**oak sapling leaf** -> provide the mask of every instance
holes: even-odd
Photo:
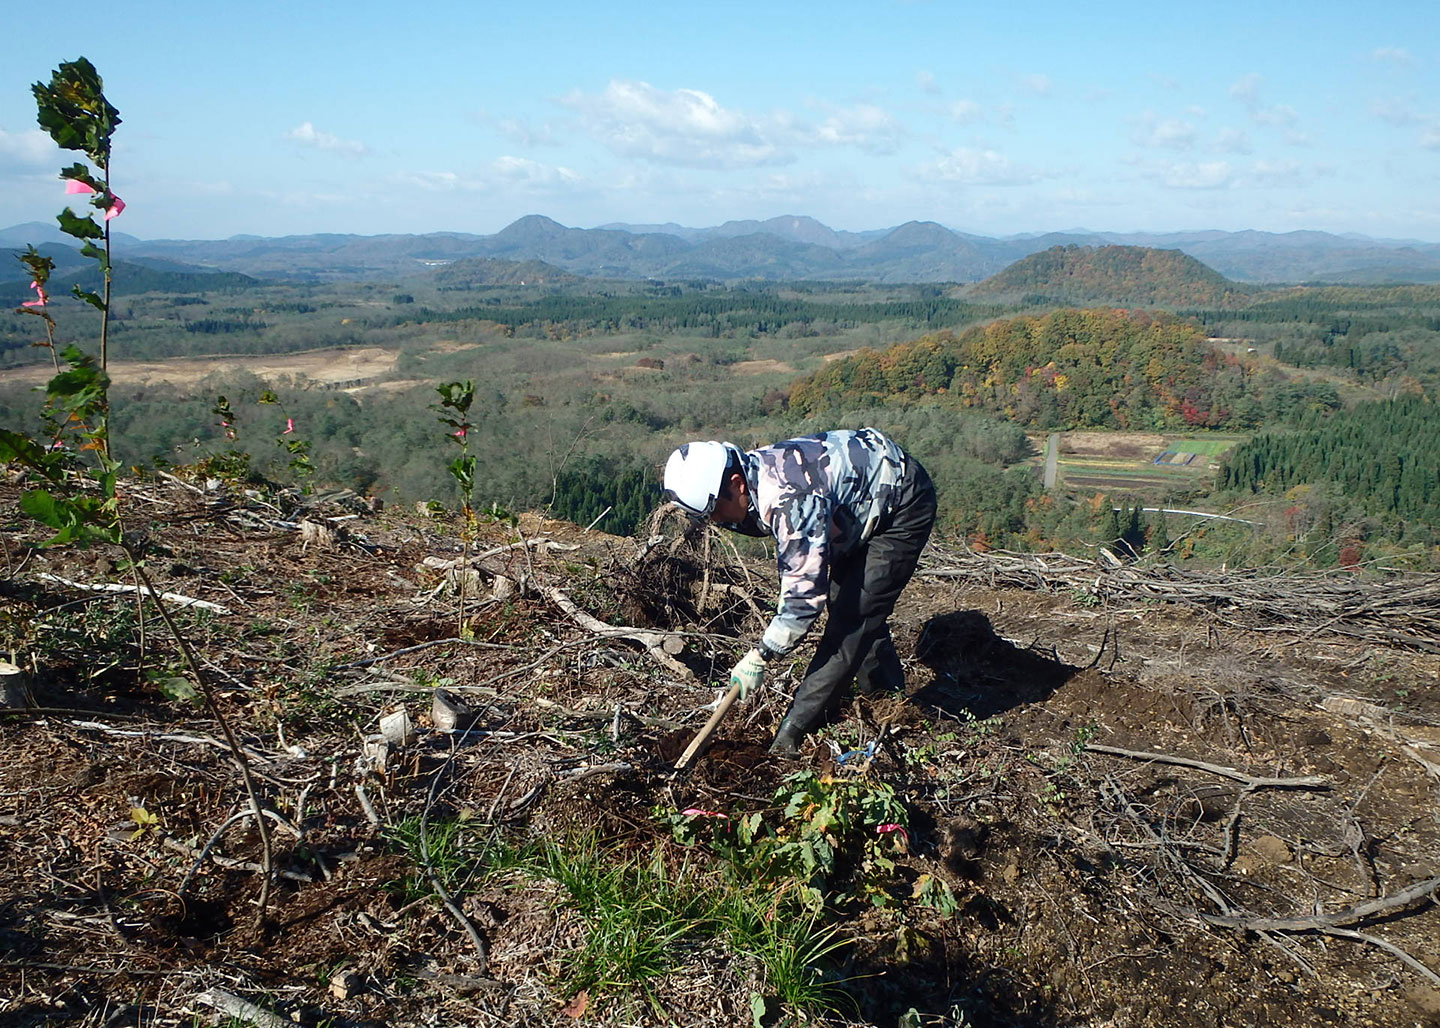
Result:
[[[50,83],[34,83],[31,89],[37,104],[37,122],[62,149],[83,151],[102,168],[108,167],[111,135],[121,122],[118,112],[103,96],[103,80],[90,61],[82,57],[72,62],[63,62],[52,75]]]
[[[72,294],[78,299],[83,301],[102,312],[106,310],[107,306],[102,298],[94,292],[81,289],[78,285],[72,286]]]
[[[45,477],[48,481],[58,484],[64,479],[64,468],[67,458],[63,452],[48,451],[29,436],[10,430],[0,429],[0,464],[17,462]]]
[[[20,506],[29,516],[51,528],[58,529],[65,527],[66,523],[62,507],[51,493],[45,490],[29,490],[21,496]]]
[[[96,260],[101,269],[102,273],[110,271],[110,260],[107,253],[93,244],[87,241],[80,249],[82,256]]]
[[[33,281],[42,288],[46,286],[55,266],[54,258],[40,254],[33,244],[29,244],[24,252],[15,254],[16,259],[26,267],[30,274]]]
[[[60,170],[60,176],[61,180],[83,182],[98,193],[105,191],[106,185],[103,181],[93,176],[90,168],[78,162]]]
[[[108,406],[108,389],[110,382],[108,375],[98,367],[93,358],[72,345],[66,347],[61,355],[72,367],[68,370],[57,374],[49,382],[46,390],[47,398],[83,419],[106,410]]]
[[[475,394],[474,386],[472,381],[467,380],[463,382],[455,382],[445,383],[435,388],[440,395],[441,399],[439,406],[456,410],[463,415],[467,412],[473,402]]]
[[[57,217],[60,229],[67,234],[80,239],[103,239],[105,234],[103,228],[88,215],[84,216],[77,215],[71,208],[66,207]]]

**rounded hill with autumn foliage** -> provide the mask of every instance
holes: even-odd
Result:
[[[956,405],[999,413],[1023,425],[1038,428],[1111,428],[1155,430],[1186,426],[1250,428],[1259,424],[1264,415],[1262,386],[1252,365],[1215,349],[1195,323],[1164,313],[1113,309],[1060,309],[1040,317],[1023,316],[969,328],[957,335],[945,330],[880,351],[866,350],[829,364],[792,386],[790,408],[806,415],[873,404],[903,404],[933,398]]]
[[[1027,256],[997,274],[964,290],[965,297],[1031,305],[1091,305],[1098,304],[1168,308],[1237,307],[1251,302],[1251,292],[1182,251],[1130,246],[1093,246],[1062,245]]]

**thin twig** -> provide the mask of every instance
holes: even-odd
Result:
[[[432,776],[420,822],[421,855],[424,862],[424,868],[433,890],[444,907],[466,932],[477,953],[479,962],[479,974],[483,976],[488,968],[488,945],[473,923],[457,905],[435,871],[430,852],[428,829],[429,813],[434,801],[436,788],[445,770],[452,765],[458,749],[452,740],[451,752],[445,763]]]
[[[258,813],[264,810],[248,758],[240,745],[228,720],[218,706],[210,681],[203,672],[188,639],[177,625],[164,600],[160,598],[137,554],[127,549],[127,555],[145,587],[156,600],[156,606],[181,651],[183,657],[195,680],[204,703],[221,728],[240,772],[252,809]],[[260,894],[257,903],[257,925],[265,925],[273,867],[273,845],[265,817],[258,816],[256,822],[261,842],[263,871]]]

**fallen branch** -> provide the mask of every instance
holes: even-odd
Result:
[[[252,807],[231,816],[216,829],[203,848],[197,852],[191,851],[194,862],[180,884],[177,892],[183,900],[194,876],[230,826],[240,820],[258,815]],[[264,808],[260,813],[271,818],[292,832],[299,841],[303,839],[302,833],[276,812]],[[234,860],[227,862],[227,858],[213,857],[216,863],[225,866],[245,866],[245,869],[261,871],[265,869],[262,865]],[[165,841],[168,844],[174,842],[188,852],[192,849],[167,837]],[[282,872],[283,877],[296,877],[292,874],[287,876]],[[310,880],[307,875],[304,880]]]
[[[263,871],[263,865],[257,862],[211,853],[203,854],[171,836],[164,836],[163,845],[179,854],[193,859],[199,856],[205,856],[217,866],[232,870],[238,870],[258,873]],[[313,876],[290,870],[277,871],[279,877],[306,884],[315,882]]]
[[[1303,917],[1279,918],[1254,915],[1213,915],[1191,908],[1178,908],[1187,914],[1213,925],[1259,931],[1310,931],[1356,923],[1418,904],[1431,898],[1435,892],[1440,891],[1440,877],[1436,877],[1415,884],[1389,897],[1379,897],[1332,913]]]
[[[1340,928],[1326,928],[1320,930],[1325,934],[1333,937],[1346,938],[1372,945],[1389,953],[1418,972],[1434,985],[1440,986],[1440,975],[1399,947],[1381,938],[1356,931]]]
[[[1440,574],[1392,573],[1379,580],[1338,573],[1199,571],[1143,561],[1119,561],[1102,548],[1097,559],[1057,553],[1029,554],[992,550],[982,554],[933,546],[920,576],[956,579],[993,588],[1011,587],[1059,594],[1078,593],[1104,601],[1115,599],[1156,601],[1189,607],[1219,622],[1255,631],[1280,631],[1306,637],[1326,633],[1435,653],[1440,652]]]
[[[367,818],[374,827],[381,827],[383,823],[375,809],[362,783],[356,783],[354,787],[356,795]]]
[[[232,753],[230,744],[209,736],[168,733],[152,730],[133,730],[116,728],[100,722],[84,720],[73,720],[68,723],[76,728],[120,737],[147,738],[155,740],[208,746]],[[272,758],[250,747],[243,747],[244,756],[268,764]]]
[[[196,1002],[216,1009],[227,1017],[248,1022],[262,1028],[294,1028],[293,1022],[268,1010],[221,989],[211,988],[195,996]]]
[[[1275,932],[1316,933],[1367,943],[1382,949],[1401,960],[1436,985],[1440,987],[1440,975],[1397,946],[1377,937],[1342,927],[1384,915],[1389,916],[1432,899],[1435,893],[1440,890],[1440,876],[1417,883],[1391,896],[1373,899],[1330,914],[1321,914],[1305,917],[1273,917],[1243,913],[1225,914],[1209,914],[1196,908],[1172,903],[1159,897],[1151,897],[1152,904],[1166,912],[1217,927],[1234,928],[1258,933]]]
[[[1284,778],[1255,777],[1223,766],[1183,757],[1144,751],[1136,751],[1094,744],[1086,744],[1082,747],[1085,751],[1171,765],[1189,767],[1241,782],[1251,789],[1266,788],[1304,788],[1329,789],[1331,784],[1320,776]]]
[[[40,573],[37,577],[42,580],[56,583],[84,591],[123,594],[142,592],[149,598],[158,598],[182,607],[192,607],[211,611],[218,614],[227,615],[232,613],[231,609],[212,602],[168,592],[158,593],[152,588],[109,583],[93,584],[80,583],[49,573]]]
[[[541,592],[581,627],[601,638],[621,639],[636,642],[643,646],[651,657],[687,682],[694,682],[694,676],[690,670],[671,655],[684,647],[681,637],[674,633],[660,632],[625,626],[612,626],[583,611],[560,588],[544,587]]]

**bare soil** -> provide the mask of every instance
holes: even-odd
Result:
[[[775,373],[788,373],[792,374],[796,371],[790,364],[773,359],[761,359],[736,362],[730,366],[734,373],[741,376]]]
[[[1165,436],[1156,433],[1097,431],[1071,431],[1063,433],[1061,441],[1061,453],[1105,457],[1133,457],[1158,454],[1164,446]]]
[[[826,966],[851,999],[819,1024],[895,1026],[913,1008],[927,1025],[1125,1028],[1440,1025],[1440,917],[1426,884],[1440,878],[1440,656],[1346,639],[1312,623],[1236,627],[1198,605],[1180,608],[1108,591],[1105,599],[937,576],[948,556],[937,546],[892,619],[910,682],[904,698],[845,700],[796,766],[764,752],[805,657],[775,673],[761,698],[733,711],[693,772],[675,775],[673,759],[706,718],[713,687],[753,634],[775,588],[770,567],[738,563],[718,538],[704,543],[707,577],[688,576],[675,541],[653,548],[532,518],[483,528],[480,599],[461,604],[436,565],[461,557],[458,523],[372,509],[353,497],[254,496],[153,482],[130,492],[154,544],[146,565],[161,589],[229,610],[179,613],[258,776],[282,875],[258,924],[260,839],[244,791],[216,720],[194,701],[167,697],[162,680],[184,670],[151,605],[140,622],[132,599],[66,585],[131,582],[110,553],[41,549],[11,485],[0,492],[2,640],[26,672],[34,707],[5,711],[0,784],[0,1021],[8,1025],[189,1025],[211,1018],[205,989],[235,993],[287,1020],[312,1025],[750,1025],[756,968],[697,952],[648,999],[566,995],[557,973],[583,936],[583,922],[549,887],[490,882],[454,896],[488,948],[484,964],[460,923],[429,895],[388,828],[433,807],[518,836],[565,838],[582,829],[638,854],[675,851],[660,813],[688,808],[756,809],[798,765],[847,775],[837,755],[878,742],[867,775],[894,786],[910,812],[901,883],[939,877],[959,901],[953,915],[910,903],[830,912],[847,943]],[[677,659],[581,627],[545,594],[556,587],[601,621],[689,633]],[[429,723],[437,683],[474,705],[481,737],[458,747]],[[364,746],[382,714],[403,706],[419,734],[378,763]]]
[[[250,372],[268,383],[291,379],[326,385],[376,379],[393,372],[399,352],[378,347],[342,347],[273,355],[228,355],[193,357],[176,357],[153,361],[111,360],[107,369],[112,381],[121,385],[194,385],[215,374],[242,371]],[[48,363],[0,370],[0,382],[15,382],[39,385],[49,381],[55,372]]]

